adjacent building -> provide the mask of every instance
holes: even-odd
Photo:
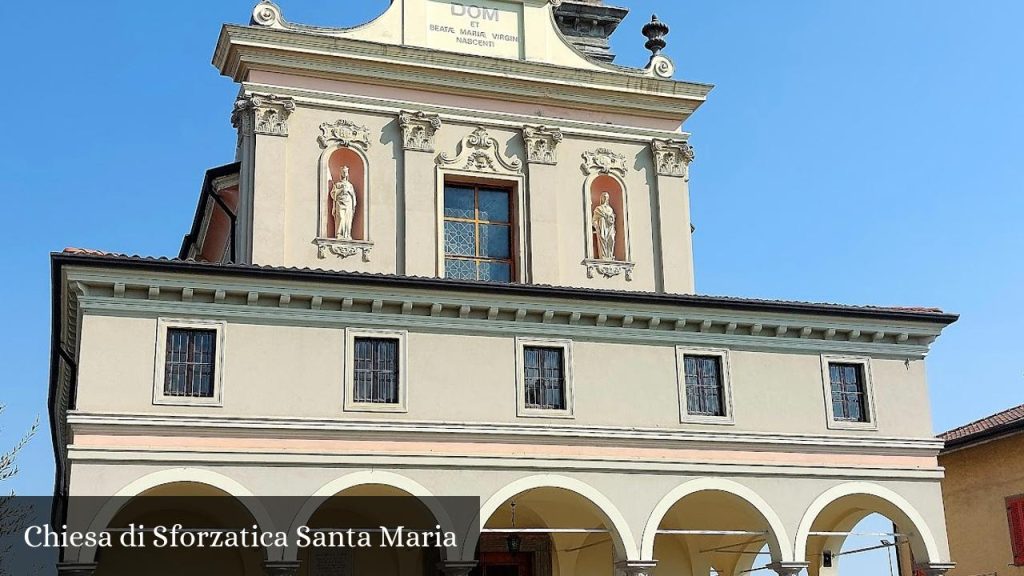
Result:
[[[241,87],[230,116],[239,138],[232,163],[208,171],[190,232],[174,258],[150,258],[72,249],[53,256],[52,426],[58,463],[57,494],[120,497],[98,510],[63,509],[63,520],[74,526],[119,527],[139,516],[130,499],[153,494],[233,496],[241,504],[219,517],[273,531],[327,522],[322,499],[340,495],[478,496],[481,536],[431,557],[348,555],[330,564],[294,546],[212,554],[200,568],[148,561],[145,574],[480,574],[485,576],[740,575],[759,568],[785,575],[839,575],[841,545],[860,520],[875,512],[892,518],[921,572],[938,576],[950,570],[937,441],[932,432],[924,361],[932,343],[957,316],[928,308],[863,307],[697,295],[693,265],[689,179],[694,150],[681,126],[706,101],[712,86],[674,79],[675,65],[665,53],[667,26],[655,18],[643,30],[652,59],[644,69],[610,65],[605,41],[625,13],[597,2],[396,0],[380,18],[359,27],[336,29],[290,23],[271,1],[256,5],[250,25],[224,25],[212,63]],[[65,549],[60,571],[80,575],[139,574],[117,550]],[[301,497],[292,510],[266,511],[251,496]],[[421,513],[443,525],[450,521],[428,506]]]
[[[954,576],[975,576],[986,575],[1011,576],[1024,574],[1024,404],[941,434],[947,445],[939,457],[939,463],[946,471],[943,492],[951,551],[959,565],[950,574]]]

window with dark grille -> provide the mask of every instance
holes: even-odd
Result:
[[[869,422],[869,416],[865,391],[864,366],[859,364],[829,363],[829,371],[832,394],[833,416],[836,421],[859,422]]]
[[[721,358],[717,356],[708,356],[685,355],[684,362],[687,402],[686,408],[689,415],[700,416],[726,416],[725,409]]]
[[[444,186],[444,230],[445,274],[446,278],[511,282],[514,275],[512,211],[512,196],[509,189],[457,184]]]
[[[531,347],[524,347],[524,375],[525,407],[529,409],[556,410],[566,410],[565,352],[563,348]]]
[[[168,397],[195,398],[214,398],[215,361],[217,332],[213,330],[168,328],[167,335],[164,387],[163,394]]]
[[[399,343],[398,339],[382,338],[368,338],[356,337],[354,341],[354,382],[353,398],[356,403],[383,404],[399,404]]]
[[[1024,495],[1007,499],[1007,510],[1015,566],[1024,566]]]

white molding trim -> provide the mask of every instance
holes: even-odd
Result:
[[[156,463],[162,465],[223,465],[299,467],[336,467],[359,466],[395,469],[407,467],[478,470],[539,470],[668,475],[719,476],[752,476],[768,478],[808,478],[882,481],[902,480],[919,481],[941,481],[945,475],[943,469],[852,467],[801,465],[782,465],[775,463],[734,464],[689,462],[666,462],[662,460],[521,457],[517,458],[468,455],[381,454],[376,450],[338,454],[268,451],[202,451],[146,449],[77,448],[73,446],[69,449],[69,460],[74,463]]]
[[[728,349],[720,348],[707,348],[683,346],[676,346],[677,388],[681,423],[728,425],[735,425],[734,395],[731,374],[731,354]],[[718,416],[710,416],[689,414],[688,400],[685,367],[685,356],[695,356],[714,357],[719,359],[721,395],[721,399],[724,415]]]
[[[139,478],[125,486],[108,499],[91,523],[88,531],[98,533],[107,529],[111,522],[127,501],[157,487],[177,483],[195,483],[210,486],[238,499],[247,510],[263,532],[275,532],[274,523],[267,511],[251,491],[230,477],[210,470],[190,467],[184,467],[158,471]],[[85,563],[94,562],[97,552],[96,547],[82,547],[79,561]],[[272,558],[276,547],[268,547],[266,553]]]
[[[167,406],[197,406],[217,408],[223,407],[225,391],[225,347],[227,322],[223,320],[215,320],[187,318],[159,317],[157,321],[157,329],[154,362],[153,404]],[[211,398],[195,397],[165,396],[166,358],[167,335],[169,329],[190,329],[215,331],[215,341],[213,383],[213,394]]]
[[[553,419],[575,419],[575,406],[573,347],[573,341],[568,339],[559,339],[516,337],[515,342],[516,356],[515,360],[516,372],[516,397],[517,417],[524,418]],[[562,350],[563,358],[564,392],[565,410],[527,408],[525,402],[525,349],[528,347],[552,348]]]
[[[870,319],[824,317],[805,312],[782,314],[731,311],[697,305],[644,307],[550,299],[502,298],[500,302],[485,296],[445,292],[440,288],[398,292],[361,287],[354,278],[348,285],[328,286],[307,281],[264,281],[256,283],[230,278],[218,278],[215,269],[207,276],[187,276],[155,272],[123,273],[113,270],[75,269],[68,269],[68,282],[82,287],[75,298],[81,309],[107,314],[208,316],[252,322],[287,322],[310,326],[376,325],[477,333],[510,333],[627,342],[653,342],[753,350],[777,350],[921,360],[943,327],[922,321],[881,321]],[[367,305],[380,300],[384,306],[463,308],[498,312],[485,319],[348,311],[341,304],[347,300]],[[135,289],[115,298],[110,293],[115,284],[159,289],[173,296],[190,287],[195,295],[191,303],[169,298],[151,300]],[[276,298],[288,294],[291,302],[311,302],[309,308],[244,306],[246,298],[251,293]],[[547,311],[569,322],[543,322]],[[881,340],[860,335],[884,333]],[[635,320],[626,328],[622,323],[627,316]],[[230,298],[211,298],[217,292]],[[527,315],[517,318],[520,310]]]
[[[472,125],[477,125],[483,120],[490,126],[511,130],[521,129],[523,125],[544,125],[561,130],[564,136],[634,144],[644,146],[649,145],[652,138],[669,139],[686,139],[691,135],[686,132],[652,129],[625,125],[592,123],[583,121],[483,110],[475,110],[444,105],[346,94],[309,89],[248,82],[242,82],[245,91],[267,92],[271,91],[292,96],[298,104],[309,107],[341,111],[355,111],[390,116],[394,116],[405,110],[413,109],[440,115],[442,122]]]
[[[641,558],[645,560],[653,560],[654,554],[655,539],[665,517],[674,506],[685,498],[696,493],[710,491],[727,493],[740,499],[756,509],[769,526],[769,542],[773,561],[791,561],[792,544],[784,523],[772,507],[760,496],[750,488],[731,480],[720,478],[701,478],[689,481],[671,490],[657,505],[651,514],[642,534]]]
[[[350,327],[345,330],[343,412],[370,412],[405,413],[409,412],[408,399],[409,374],[408,367],[408,332],[401,330],[389,330]],[[354,377],[355,363],[354,354],[356,338],[372,338],[396,340],[398,344],[398,404],[391,404],[363,403],[355,401]]]
[[[822,380],[828,429],[837,430],[855,430],[874,431],[878,429],[877,410],[875,399],[871,358],[864,356],[821,354],[821,362]],[[830,364],[852,364],[861,366],[861,373],[864,379],[863,386],[863,396],[866,403],[867,415],[867,421],[861,422],[839,420],[835,419],[831,385]]]
[[[595,488],[577,479],[553,474],[540,474],[519,479],[503,487],[485,501],[481,509],[480,520],[480,527],[483,528],[491,517],[504,502],[523,493],[540,488],[556,488],[566,490],[577,494],[592,503],[604,520],[612,538],[618,557],[628,560],[640,560],[639,550],[628,523],[610,499]],[[474,555],[479,533],[468,538],[463,551],[464,559],[469,560]]]
[[[808,508],[802,517],[796,536],[794,558],[806,558],[807,543],[813,523],[828,506],[846,496],[865,495],[876,497],[895,507],[905,518],[889,518],[899,523],[901,519],[910,523],[915,532],[903,528],[903,531],[910,534],[916,561],[921,562],[943,562],[935,536],[921,514],[903,497],[890,489],[873,483],[863,482],[850,482],[832,488],[820,495]],[[927,557],[919,557],[924,553]]]
[[[505,422],[454,423],[441,421],[393,420],[286,418],[268,418],[194,414],[103,413],[74,411],[69,414],[68,423],[75,427],[76,433],[86,431],[105,431],[126,433],[124,429],[147,431],[154,429],[197,429],[251,431],[257,436],[263,436],[262,432],[287,431],[290,435],[298,433],[314,437],[341,432],[356,438],[403,434],[447,434],[457,437],[482,437],[538,440],[545,438],[573,439],[605,445],[617,442],[643,442],[674,447],[726,449],[731,446],[739,449],[839,453],[936,456],[943,447],[943,440],[930,437],[917,438],[868,435],[859,436],[770,433],[735,430],[726,431],[596,426],[583,426],[567,423]]]

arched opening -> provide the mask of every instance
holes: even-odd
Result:
[[[320,201],[320,229],[319,234],[321,238],[357,241],[368,241],[368,187],[366,163],[363,155],[352,148],[339,147],[324,152],[326,166],[322,167],[323,174],[322,189]],[[351,185],[354,196],[354,203],[349,238],[342,238],[339,232],[338,212],[335,208],[335,195],[331,192],[336,190],[336,185],[341,184],[337,190],[344,188],[345,177],[343,173],[346,167],[348,171],[347,182]]]
[[[232,547],[199,546],[191,543],[186,531],[199,529],[210,532],[217,530],[255,533],[270,529],[261,525],[242,501],[221,489],[198,482],[183,481],[156,486],[124,501],[105,529],[115,535],[113,546],[95,551],[96,576],[134,576],[143,565],[148,576],[175,576],[181,574],[216,574],[220,576],[242,576],[262,573],[268,550],[259,546]],[[157,527],[168,528],[181,525],[176,536],[164,530],[165,543],[177,538],[182,547],[156,546],[157,534],[143,531]],[[133,527],[145,537],[148,544],[144,547],[123,546],[119,535]]]
[[[618,178],[607,174],[601,174],[592,178],[587,191],[588,255],[589,259],[601,259],[605,252],[601,245],[601,219],[597,216],[602,212],[608,213],[608,208],[602,208],[604,194],[608,195],[608,206],[614,216],[614,261],[621,262],[629,262],[628,235],[628,216],[624,185]]]
[[[716,489],[704,482],[689,487],[685,485],[663,501],[645,532],[644,553],[650,552],[658,563],[658,569],[677,576],[707,576],[713,574],[733,576],[764,569],[770,564],[784,560],[787,540],[780,522],[773,511],[760,499],[738,486],[732,489],[726,486]]]
[[[376,576],[437,575],[437,566],[446,556],[446,550],[430,544],[421,545],[395,546],[396,538],[404,542],[409,535],[432,533],[449,529],[445,519],[438,519],[428,502],[404,489],[388,484],[367,483],[346,487],[329,496],[323,495],[310,500],[313,508],[305,508],[294,521],[293,532],[300,526],[308,527],[306,537],[313,545],[290,550],[289,556],[302,562],[297,576],[315,576],[319,574],[372,574]],[[364,531],[368,536],[370,545],[365,547],[356,535]],[[382,526],[390,531],[387,537],[381,530]]]
[[[632,543],[631,536],[622,534],[625,529],[621,517],[606,501],[598,502],[566,486],[538,486],[511,493],[505,490],[483,506],[485,513],[490,510],[484,521],[477,549],[479,564],[474,574],[478,576],[570,576],[576,574],[599,576],[613,576],[616,561],[626,559],[631,554],[626,543]]]
[[[839,487],[823,495],[810,508],[802,521],[797,543],[797,558],[804,557],[809,565],[808,572],[809,576],[856,576],[869,566],[884,570],[891,565],[895,574],[911,574],[915,565],[938,561],[935,540],[918,512],[906,501],[894,493],[879,487],[866,485],[859,488],[855,486]]]

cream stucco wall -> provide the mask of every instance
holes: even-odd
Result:
[[[397,110],[377,113],[339,107],[328,109],[301,106],[289,117],[289,137],[257,136],[255,142],[255,166],[252,263],[266,265],[425,276],[439,276],[438,203],[444,200],[437,192],[449,172],[436,169],[436,158],[443,154],[456,157],[461,141],[482,125],[499,142],[501,156],[526,161],[521,126],[445,119],[436,137],[436,152],[404,151]],[[522,199],[514,219],[523,231],[516,240],[522,281],[539,284],[653,292],[692,292],[693,284],[687,182],[678,178],[657,178],[649,140],[610,141],[590,136],[568,135],[558,148],[558,165],[525,164],[521,174]],[[367,207],[369,218],[369,238],[374,244],[369,263],[357,257],[339,258],[330,254],[320,259],[314,242],[319,230],[319,210],[329,209],[320,190],[320,125],[341,120],[352,122],[369,130]],[[589,201],[588,176],[582,169],[584,153],[604,148],[626,157],[626,214],[617,215],[628,220],[627,233],[631,260],[635,265],[631,282],[623,276],[589,278],[582,262],[587,256],[586,245],[593,240],[585,218],[592,207]],[[670,215],[665,220],[658,210],[660,197]],[[484,172],[475,175],[484,182],[500,175]],[[558,119],[548,119],[548,127],[559,127]]]
[[[230,417],[270,417],[380,419],[380,415],[343,411],[345,329],[228,322],[224,342],[224,407],[212,408],[153,406],[157,319],[88,315],[84,317],[82,360],[79,368],[78,409],[83,411],[166,414],[196,413]],[[820,355],[811,353],[777,353],[737,350],[730,352],[735,426],[681,424],[675,346],[641,345],[576,339],[573,344],[575,415],[573,425],[780,433],[851,435],[858,432],[828,430]],[[492,423],[535,422],[516,416],[516,335],[492,336],[412,330],[407,337],[409,412],[387,416],[397,420]],[[881,437],[930,437],[929,419],[907,416],[930,413],[923,362],[883,358],[871,359],[878,430],[869,433]],[[386,327],[403,330],[400,321]]]

